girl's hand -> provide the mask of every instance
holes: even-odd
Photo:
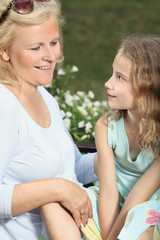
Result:
[[[62,199],[60,202],[60,204],[68,210],[72,215],[78,227],[80,228],[81,224],[81,221],[84,226],[85,226],[89,220],[87,219],[92,217],[92,207],[91,202],[86,191],[82,188],[76,184],[72,182],[66,180],[62,180],[62,184],[61,184],[60,188],[62,192]]]

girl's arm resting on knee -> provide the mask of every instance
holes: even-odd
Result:
[[[16,184],[13,191],[12,200],[12,216],[15,216],[50,203],[57,202],[61,203],[61,205],[70,211],[77,225],[80,227],[81,223],[81,219],[80,212],[85,212],[87,216],[92,217],[92,209],[90,200],[85,190],[80,187],[76,184],[72,182],[65,179],[59,178],[52,178],[50,179],[43,179],[30,182],[22,184]]]
[[[143,175],[137,182],[132,189],[129,194],[125,201],[124,205],[110,233],[108,240],[117,240],[117,236],[118,236],[124,224],[128,211],[134,207],[135,206],[149,200],[149,199],[160,187],[160,159],[157,159]]]
[[[40,208],[41,212],[48,234],[50,238],[50,240],[55,239],[60,239],[71,240],[69,239],[79,240],[81,239],[80,232],[78,228],[75,223],[74,219],[72,217],[65,208],[58,203],[52,203],[43,206]]]
[[[99,212],[100,222],[102,233],[103,239],[106,240],[117,217],[119,213],[119,197],[116,180],[116,172],[115,165],[114,156],[112,148],[108,145],[107,136],[107,127],[104,123],[104,116],[97,121],[95,129],[96,143],[97,150],[98,154],[98,165],[97,163],[99,182],[100,189],[99,198]]]

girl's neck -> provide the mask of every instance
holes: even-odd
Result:
[[[137,128],[139,125],[138,114],[136,109],[131,111],[129,110],[127,110],[125,114],[125,120],[128,122],[130,122],[130,124],[135,125]]]

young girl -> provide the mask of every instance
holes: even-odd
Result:
[[[97,121],[95,129],[96,137],[96,145],[98,153],[98,172],[100,189],[99,198],[99,214],[103,240],[130,239],[151,240],[153,235],[153,225],[160,223],[160,141],[160,37],[147,37],[133,36],[127,38],[123,41],[113,62],[113,74],[109,80],[105,84],[108,96],[108,105],[111,110],[107,115],[103,116]],[[122,232],[119,234],[124,224],[128,211],[131,209]],[[133,209],[132,209],[135,205],[139,205]],[[119,210],[123,206],[122,211]],[[140,213],[140,217],[137,213]]]

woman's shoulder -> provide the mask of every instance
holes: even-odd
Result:
[[[46,102],[47,101],[53,103],[57,105],[58,105],[58,103],[54,96],[50,94],[48,90],[43,86],[39,86],[38,89],[39,91],[42,95]]]
[[[21,118],[21,110],[20,105],[18,101],[14,95],[6,88],[4,87],[0,84],[0,120],[1,128],[3,128],[3,131],[9,131],[13,133],[14,130],[17,129],[18,124]]]
[[[14,110],[15,112],[15,108],[17,111],[19,107],[18,101],[14,95],[2,84],[0,84],[0,107],[1,111],[2,109],[6,109],[5,110],[6,113],[8,109],[9,110],[11,111]]]

